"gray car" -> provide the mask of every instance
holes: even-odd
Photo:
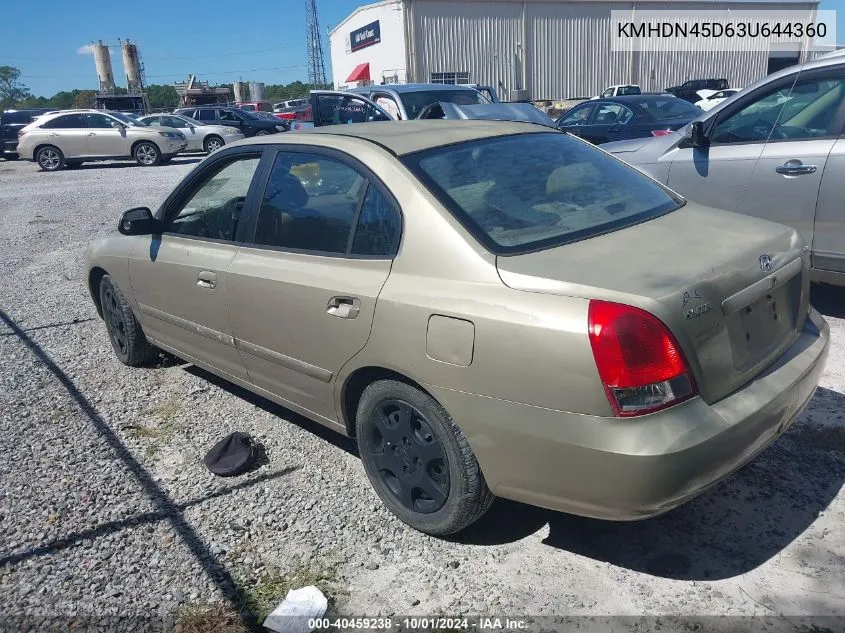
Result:
[[[841,138],[845,121],[845,56],[834,55],[802,65],[794,66],[769,76],[724,101],[679,131],[663,137],[620,141],[600,146],[661,181],[689,199],[708,205],[788,224],[800,231],[812,250],[812,279],[845,286],[845,219],[842,214],[842,201],[845,197],[845,139]]]

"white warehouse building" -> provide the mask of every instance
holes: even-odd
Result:
[[[616,16],[630,14],[632,19],[649,11],[663,11],[669,20],[685,11],[702,10],[754,11],[764,22],[773,11],[790,11],[807,22],[815,18],[819,0],[788,2],[781,0],[661,0],[619,2],[614,0],[387,0],[359,7],[330,32],[330,52],[334,87],[339,89],[367,84],[419,82],[468,83],[494,86],[503,98],[514,100],[545,100],[592,96],[611,84],[639,84],[644,91],[660,90],[693,78],[726,78],[731,86],[741,87],[784,67],[811,58],[812,38],[785,36],[766,41],[759,50],[732,50],[720,39],[690,36],[663,50],[612,50],[615,36],[611,12]]]

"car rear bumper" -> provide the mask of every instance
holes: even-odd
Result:
[[[492,491],[499,496],[547,508],[611,520],[637,520],[660,514],[686,502],[743,465],[774,441],[793,423],[816,390],[829,351],[829,326],[813,309],[799,338],[775,363],[739,390],[711,406],[698,397],[663,411],[633,419],[616,419],[567,413],[479,396],[427,385],[466,434]]]

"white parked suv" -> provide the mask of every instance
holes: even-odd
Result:
[[[124,159],[135,159],[140,165],[151,166],[167,161],[187,147],[186,137],[179,131],[163,127],[143,125],[118,112],[89,109],[85,110],[65,110],[40,117],[19,131],[18,153],[21,159],[37,162],[44,171],[57,171],[66,165],[72,167],[88,161]]]

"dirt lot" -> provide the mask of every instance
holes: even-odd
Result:
[[[368,484],[353,443],[279,407],[168,357],[150,369],[130,369],[117,363],[83,283],[82,258],[87,241],[112,230],[121,211],[136,205],[155,207],[196,161],[180,158],[166,167],[142,168],[129,164],[99,164],[48,175],[30,163],[0,162],[0,601],[9,615],[163,615],[181,619],[201,618],[207,603],[227,596],[259,613],[282,598],[288,586],[316,582],[332,598],[332,612],[347,615],[492,613],[496,615],[845,615],[845,421],[845,292],[816,287],[813,298],[832,323],[833,347],[820,389],[800,421],[761,457],[711,491],[661,518],[622,525],[589,520],[498,501],[487,517],[454,542],[426,537],[405,527],[384,510]],[[200,462],[213,441],[232,429],[250,432],[267,447],[261,468],[234,480],[215,479]]]

